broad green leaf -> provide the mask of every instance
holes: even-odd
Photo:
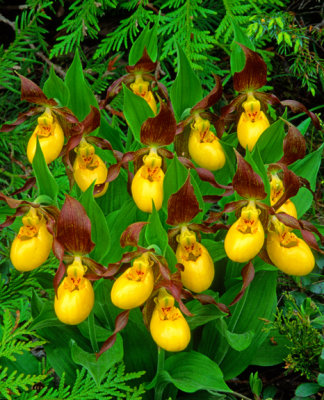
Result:
[[[80,196],[80,202],[84,207],[91,222],[91,240],[95,243],[95,247],[90,256],[92,258],[96,261],[101,262],[109,250],[111,245],[111,239],[109,229],[104,215],[101,209],[94,199],[93,195],[93,191],[94,183]]]
[[[273,163],[279,161],[283,154],[283,141],[285,134],[284,129],[285,125],[282,119],[278,119],[277,121],[272,124],[262,133],[257,142],[252,153],[254,155],[256,151],[259,151],[262,159],[265,164]],[[286,112],[283,116],[284,119]]]
[[[160,248],[162,256],[165,256],[166,251],[168,244],[168,237],[167,233],[163,227],[159,217],[159,213],[156,210],[153,202],[153,210],[149,217],[148,221],[148,225],[146,226],[145,233],[145,238],[148,245],[156,245]]]
[[[324,387],[324,373],[319,373],[318,378],[317,376],[317,381],[320,386],[323,387]]]
[[[107,222],[111,232],[115,233],[112,238],[112,245],[110,251],[106,255],[104,260],[101,262],[105,263],[103,264],[116,262],[120,260],[123,253],[124,253],[133,249],[128,247],[124,248],[121,248],[119,241],[121,235],[124,230],[131,224],[138,221],[147,221],[147,214],[143,213],[138,210],[136,205],[132,199],[127,200],[119,210],[115,212],[110,214],[107,218]]]
[[[117,335],[116,341],[114,345],[100,356],[97,361],[95,354],[89,353],[78,346],[74,340],[71,340],[70,344],[71,348],[71,356],[73,361],[77,364],[81,365],[86,368],[95,381],[98,386],[99,386],[107,371],[117,363],[123,360],[123,344],[120,335]]]
[[[264,184],[265,192],[269,195],[264,199],[267,204],[270,205],[270,184],[264,164],[263,160],[258,149],[254,150],[252,154],[247,149],[246,152],[246,158],[245,156],[246,161],[250,163],[253,169],[262,179]]]
[[[169,382],[174,384],[179,389],[187,393],[192,393],[202,389],[207,390],[227,392],[231,392],[231,391],[224,381],[222,372],[218,365],[205,355],[194,351],[183,352],[170,356],[165,362],[165,370],[168,374],[166,377]]]
[[[272,331],[256,352],[250,364],[261,366],[271,366],[276,365],[282,363],[285,358],[289,353],[289,342],[287,338],[279,333],[276,329],[275,331]]]
[[[268,333],[263,332],[264,324],[262,318],[271,320],[275,311],[276,303],[276,294],[277,272],[261,271],[256,274],[254,279],[239,302],[231,308],[232,315],[227,319],[228,325],[227,329],[231,332],[240,334],[249,331],[254,331],[254,337],[249,347],[245,350],[239,352],[230,347],[225,338],[225,334],[226,326],[221,325],[222,320],[218,319],[207,324],[204,328],[199,346],[199,350],[217,362],[222,370],[226,380],[239,375],[250,363],[254,356],[256,351],[264,341],[268,335]],[[220,299],[223,304],[229,304],[240,290],[242,285],[241,283],[231,287]]]
[[[182,114],[186,109],[191,108],[202,99],[203,95],[202,88],[200,82],[198,78],[191,68],[190,63],[186,55],[180,46],[177,43],[178,57],[178,72],[170,91],[170,96],[177,120],[179,120]]]
[[[248,348],[250,345],[254,336],[254,332],[252,331],[251,330],[243,333],[234,333],[227,330],[225,332],[225,336],[228,343],[233,349],[239,351],[239,352],[244,350]]]
[[[302,133],[300,134],[305,135],[309,126],[311,122],[311,118],[310,117],[306,119],[300,123],[297,127],[297,129]]]
[[[129,65],[135,65],[139,61],[143,54],[144,46],[147,50],[147,52],[153,62],[157,61],[157,31],[158,25],[157,22],[151,30],[148,23],[147,25],[133,44],[130,50],[129,55]]]
[[[317,393],[321,388],[320,385],[319,385],[315,383],[303,383],[298,386],[295,392],[296,395],[302,397],[307,397]]]
[[[33,320],[32,325],[31,323],[31,328],[35,330],[38,330],[55,326],[59,326],[60,327],[64,326],[63,324],[57,317],[54,310],[54,306],[52,301],[47,300],[43,305],[39,312],[39,314]]]
[[[62,79],[57,76],[55,72],[53,67],[51,67],[48,79],[45,82],[43,87],[43,91],[48,98],[53,98],[59,102],[60,106],[67,106],[69,103],[70,94],[68,88]]]
[[[90,87],[86,81],[83,73],[82,66],[78,50],[77,50],[74,57],[73,61],[68,70],[65,79],[65,83],[69,90],[70,94],[70,98],[68,104],[68,106],[80,121],[81,121],[89,114],[91,105],[99,109],[98,103]]]
[[[96,338],[98,342],[104,342],[112,333],[112,331],[107,329],[96,323],[95,324],[95,328]],[[79,330],[84,337],[88,339],[90,339],[89,328],[89,320],[87,319],[81,323],[77,326]],[[97,297],[96,300],[97,302]]]
[[[124,147],[122,143],[121,138],[122,132],[112,127],[107,120],[104,115],[104,113],[102,110],[101,115],[101,120],[99,132],[99,136],[104,138],[108,140],[111,144],[114,150],[118,150],[124,152]]]
[[[243,51],[239,45],[236,42],[240,43],[253,50],[255,50],[254,45],[248,37],[236,22],[234,18],[232,18],[231,21],[234,33],[234,39],[231,46],[231,53],[230,60],[231,70],[232,76],[236,72],[240,72],[244,68],[245,64],[245,56]]]
[[[154,113],[146,101],[141,97],[135,94],[124,85],[123,87],[124,97],[124,104],[123,111],[127,122],[132,132],[135,139],[140,143],[140,135],[141,127],[144,121],[149,118],[154,117]]]
[[[36,152],[32,162],[33,168],[35,174],[38,190],[38,196],[46,195],[56,203],[57,195],[59,191],[58,185],[55,179],[51,173],[47,165],[37,137]]]
[[[96,199],[97,203],[102,209],[104,214],[108,215],[113,212],[120,209],[124,204],[130,200],[130,196],[127,190],[127,178],[124,177],[123,171],[122,170],[117,179],[109,183],[108,191],[107,196],[103,196]]]
[[[206,247],[210,255],[214,262],[218,261],[226,257],[226,253],[224,247],[224,243],[221,241],[217,241],[209,239],[202,239],[201,243]]]
[[[290,169],[299,176],[307,179],[310,183],[312,190],[315,190],[316,184],[316,179],[321,163],[324,144],[313,152],[307,155],[302,159],[297,161],[290,166]],[[301,218],[309,208],[311,206],[313,199],[312,194],[305,188],[301,188],[296,196],[291,199],[294,203],[296,207],[297,211],[298,218]]]
[[[203,305],[197,300],[193,300],[185,304],[193,315],[192,317],[189,317],[187,321],[189,325],[191,330],[195,329],[199,326],[204,325],[208,322],[222,317],[226,315],[217,308],[214,304],[207,304]]]

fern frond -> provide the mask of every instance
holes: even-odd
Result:
[[[38,338],[37,334],[29,328],[30,323],[31,325],[31,320],[17,326],[19,319],[16,322],[9,311],[10,310],[5,310],[3,317],[3,325],[1,328],[0,358],[4,357],[12,361],[16,361],[15,354],[21,354],[25,351],[29,351],[34,348],[41,345],[45,344],[45,341]],[[33,341],[26,337],[31,336],[32,335],[37,339]]]
[[[57,42],[51,50],[50,57],[66,54],[75,50],[87,35],[92,39],[96,38],[100,28],[98,22],[98,18],[103,15],[104,9],[114,7],[114,2],[107,1],[102,5],[94,0],[75,0],[69,8],[69,13],[64,19],[62,25],[57,29],[60,31],[67,32],[62,36],[58,37]]]

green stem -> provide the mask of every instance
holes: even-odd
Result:
[[[155,377],[157,380],[156,384],[154,388],[154,400],[161,400],[163,392],[164,386],[163,384],[162,386],[158,384],[158,381],[160,373],[164,370],[165,352],[165,350],[159,347],[158,348],[158,352],[157,369]]]
[[[94,352],[98,352],[99,350],[96,338],[95,326],[94,319],[94,314],[92,310],[88,318],[89,335],[92,348]]]
[[[230,393],[235,396],[240,398],[241,399],[248,400],[252,400],[252,399],[241,394],[237,392],[233,391]]]

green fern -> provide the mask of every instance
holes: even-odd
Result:
[[[52,3],[48,1],[46,2],[38,2],[37,8],[27,9],[23,11],[20,17],[16,19],[14,24],[7,20],[2,18],[3,22],[9,24],[15,31],[15,39],[6,50],[2,45],[0,48],[0,82],[3,87],[20,95],[20,93],[17,89],[19,78],[12,74],[12,70],[18,70],[22,74],[34,64],[42,64],[36,57],[38,51],[47,51],[47,44],[44,38],[47,31],[44,27],[45,21],[50,17],[46,14],[46,10]]]
[[[156,19],[152,11],[145,8],[148,1],[146,0],[139,3],[137,0],[131,0],[133,1],[121,2],[118,7],[126,8],[127,10],[131,10],[136,7],[137,7],[133,14],[129,17],[120,21],[119,26],[112,32],[107,35],[100,43],[94,55],[94,59],[105,56],[111,51],[118,52],[123,46],[127,49],[130,43],[134,42],[136,36],[140,30],[139,28],[144,28],[147,23]]]
[[[43,345],[45,341],[38,338],[37,334],[33,331],[29,329],[29,325],[31,324],[31,320],[25,322],[21,325],[19,325],[20,313],[17,316],[16,321],[8,310],[5,310],[3,316],[3,325],[0,327],[1,331],[0,354],[0,358],[4,357],[12,361],[16,361],[15,354],[21,354],[25,351],[29,351],[35,347]],[[32,335],[37,339],[32,341],[31,342],[30,337]]]
[[[1,398],[10,400],[14,398],[21,398],[21,391],[27,391],[35,384],[41,381],[46,378],[46,375],[28,375],[20,374],[19,375],[17,371],[13,371],[8,377],[7,373],[8,369],[5,368],[0,371],[0,393],[3,397]]]
[[[62,400],[66,399],[71,400],[94,400],[92,399],[105,400],[112,399],[117,400],[121,399],[134,400],[139,400],[143,398],[140,396],[146,392],[141,384],[139,387],[130,386],[125,382],[130,382],[141,377],[144,372],[126,373],[124,364],[119,364],[111,369],[102,383],[98,387],[90,375],[83,368],[81,371],[77,370],[77,376],[73,387],[65,386],[64,373],[62,377],[58,388],[47,388],[50,383],[46,381],[47,385],[37,393],[34,389],[28,393],[22,394],[18,397],[14,397],[11,399],[30,400],[53,400],[57,399]]]
[[[69,8],[69,14],[64,19],[62,25],[57,29],[67,33],[62,36],[58,37],[57,42],[54,46],[50,54],[51,57],[70,53],[76,49],[84,39],[84,38],[88,36],[92,39],[97,38],[98,33],[100,30],[98,20],[104,13],[105,9],[110,8],[116,8],[116,0],[110,1],[106,0],[101,3],[94,0],[75,0]]]

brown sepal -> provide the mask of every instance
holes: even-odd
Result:
[[[190,174],[188,171],[188,177],[183,185],[176,193],[172,194],[168,200],[168,217],[166,223],[169,225],[176,226],[181,224],[190,222],[201,210],[192,185],[190,182]]]
[[[135,222],[127,227],[121,235],[120,240],[121,247],[129,246],[136,247],[138,246],[138,243],[141,232],[143,228],[148,222]]]
[[[28,179],[27,180],[23,186],[15,191],[11,193],[11,196],[13,196],[20,193],[28,190],[34,186],[36,182],[36,178],[34,177]]]
[[[149,56],[146,49],[145,47],[141,58],[135,65],[131,66],[126,66],[126,69],[128,73],[141,72],[151,72],[155,70],[157,65],[157,62],[153,62]]]
[[[305,139],[298,129],[294,125],[289,124],[288,132],[284,139],[283,144],[283,149],[284,155],[278,162],[288,165],[296,161],[296,160],[304,158],[306,151],[306,144]]]
[[[31,103],[47,106],[55,106],[59,104],[53,99],[48,99],[47,97],[38,85],[37,85],[33,82],[27,78],[17,73],[21,81],[21,101],[25,100]]]
[[[260,55],[242,44],[238,43],[244,52],[245,56],[245,65],[242,71],[234,73],[233,80],[233,85],[235,90],[239,92],[252,91],[256,90],[266,85],[267,81],[267,68],[266,64]]]
[[[57,230],[57,239],[62,245],[66,251],[78,254],[87,254],[91,252],[95,245],[91,240],[91,223],[84,208],[77,200],[67,194],[58,219]]]
[[[100,148],[104,150],[109,150],[113,151],[113,149],[109,141],[106,139],[100,137],[94,136],[87,136],[86,141],[87,139],[87,142],[95,145]]]
[[[224,313],[229,314],[230,316],[230,311],[226,305],[225,304],[216,302],[216,301],[212,296],[204,294],[196,294],[192,296],[193,298],[198,300],[202,305],[210,304],[214,304],[218,309]]]
[[[318,245],[315,237],[313,233],[307,230],[302,229],[301,231],[303,238],[308,245],[310,247],[318,252],[322,254],[324,254],[324,251],[320,249]]]
[[[92,132],[100,126],[100,111],[95,107],[91,105],[91,108],[89,113],[80,124],[81,126],[83,136],[87,135]]]
[[[159,282],[156,286],[155,289],[157,289],[163,287],[170,292],[175,299],[179,304],[179,306],[181,310],[185,315],[189,316],[193,316],[193,315],[184,304],[181,299],[181,298],[183,287],[181,280],[181,277],[179,269],[176,273],[172,274],[172,278],[168,280],[164,279]]]
[[[161,256],[158,256],[154,254],[152,254],[151,259],[157,264],[159,268],[159,271],[164,280],[169,280],[170,278],[170,270],[169,270],[167,262],[165,258]]]
[[[324,237],[313,224],[308,221],[304,220],[299,220],[299,222],[301,226],[303,229],[314,233],[319,237],[322,244],[324,244]]]
[[[222,93],[222,88],[221,79],[218,75],[213,74],[215,81],[215,86],[210,93],[206,96],[200,101],[191,109],[191,113],[198,110],[206,110],[213,106],[221,97]]]
[[[10,124],[5,124],[1,126],[0,132],[9,132],[15,128],[17,126],[21,124],[25,121],[31,116],[38,114],[44,110],[43,107],[36,106],[38,107],[33,107],[31,108],[27,111],[19,114],[17,120],[14,122]]]
[[[85,265],[98,276],[102,276],[107,272],[107,268],[105,267],[101,264],[95,261],[88,257],[82,257],[82,263]]]
[[[108,172],[106,182],[111,182],[116,179],[119,175],[121,167],[123,167],[129,163],[127,162],[133,161],[135,157],[135,153],[133,152],[128,152],[124,154],[114,151],[114,156],[120,160],[117,163],[112,165],[108,168]]]
[[[78,124],[79,122],[78,118],[77,118],[69,108],[65,107],[55,107],[57,108],[52,108],[53,113],[56,114],[64,119],[68,122],[72,124]]]
[[[2,229],[11,225],[15,221],[16,217],[22,216],[28,212],[29,208],[28,206],[20,206],[13,215],[11,215],[7,216],[5,221],[4,222],[0,224],[0,229]]]
[[[174,158],[174,153],[164,148],[159,148],[157,151],[159,152],[157,153],[163,157],[170,159]]]
[[[314,113],[310,111],[301,103],[297,101],[293,100],[285,100],[280,103],[284,106],[288,106],[294,113],[299,112],[303,112],[307,114],[311,119],[313,124],[316,128],[316,129],[321,130],[321,126],[318,118]]]
[[[267,195],[264,189],[264,185],[262,180],[260,176],[254,171],[249,163],[245,161],[243,157],[234,149],[236,155],[237,161],[237,170],[233,178],[233,187],[236,192],[241,196],[245,198],[252,199],[264,199]]]
[[[63,264],[64,251],[64,247],[54,236],[53,247],[52,245],[53,252],[55,256],[59,261],[59,265],[54,277],[53,281],[53,285],[55,292],[56,297],[57,295],[57,290],[59,286],[59,285],[63,278],[66,272],[66,267],[64,263]]]
[[[260,104],[266,105],[266,109],[268,104],[273,105],[280,105],[281,103],[278,97],[271,93],[259,92],[254,92],[254,96],[262,103]]]
[[[193,223],[188,225],[188,228],[193,231],[199,232],[210,233],[214,233],[220,229],[227,229],[225,225],[221,224],[216,224],[212,226],[208,226],[205,224],[204,223],[200,224],[195,224]]]
[[[249,261],[242,269],[241,273],[243,281],[242,287],[240,291],[235,297],[233,301],[231,302],[229,306],[232,306],[238,302],[243,296],[245,292],[245,291],[249,285],[253,280],[255,275],[255,272],[254,267],[251,261]]]
[[[39,208],[40,206],[40,205],[35,203],[24,200],[17,200],[5,195],[1,192],[0,193],[0,200],[1,200],[5,201],[10,208],[17,208],[22,206],[23,205],[28,205],[35,208]]]
[[[151,146],[152,145],[165,146],[171,144],[173,141],[175,136],[177,124],[172,110],[166,102],[160,101],[160,109],[158,114],[154,118],[149,118],[142,124],[141,129],[140,135],[141,143]]]
[[[292,229],[296,229],[300,230],[301,228],[299,221],[292,216],[288,214],[279,212],[281,213],[276,213],[275,215],[278,219],[281,222],[285,225],[291,227]]]
[[[273,207],[276,210],[287,201],[286,200],[294,196],[298,193],[300,186],[300,180],[298,176],[293,172],[287,168],[286,164],[277,163],[276,164],[272,164],[272,166],[279,166],[283,171],[283,185],[285,190],[283,195],[282,196]]]
[[[233,193],[233,189],[232,186],[228,186],[220,184],[216,181],[214,176],[212,172],[204,168],[196,168],[192,162],[188,159],[184,157],[178,157],[178,159],[186,168],[195,169],[200,179],[203,181],[210,183],[213,187],[227,190],[220,196],[228,196]]]
[[[113,346],[116,340],[116,336],[121,330],[125,328],[128,322],[129,314],[129,310],[126,310],[121,313],[116,317],[115,322],[115,328],[113,334],[105,341],[100,350],[96,355],[96,360],[107,350]]]

